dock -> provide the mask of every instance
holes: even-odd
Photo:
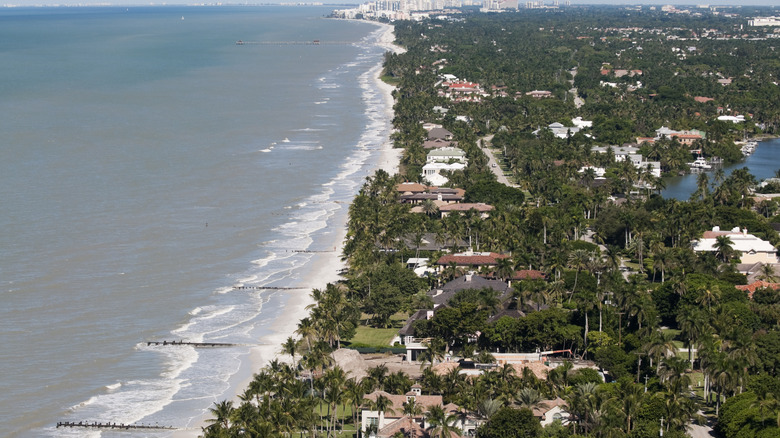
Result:
[[[126,430],[137,430],[141,429],[146,430],[173,430],[177,428],[170,426],[148,425],[114,423],[110,422],[106,423],[100,422],[91,422],[79,421],[78,423],[74,421],[67,421],[63,422],[57,422],[56,428],[64,427],[75,428],[109,429]]]
[[[198,347],[230,347],[235,346],[238,344],[228,343],[200,342],[172,341],[163,340],[165,341],[148,341],[146,346],[171,346],[184,345]]]

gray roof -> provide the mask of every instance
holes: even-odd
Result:
[[[445,284],[442,287],[429,291],[428,294],[432,299],[435,305],[446,305],[455,295],[458,291],[470,289],[482,289],[487,288],[498,291],[502,296],[512,290],[503,280],[490,280],[477,275],[464,275]]]

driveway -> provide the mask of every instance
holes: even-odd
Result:
[[[514,184],[509,181],[492,152],[493,151],[486,146],[492,141],[493,135],[489,135],[484,137],[479,140],[479,145],[484,153],[488,158],[488,164],[493,173],[496,175],[498,182],[499,182],[510,187],[520,187],[516,184]]]

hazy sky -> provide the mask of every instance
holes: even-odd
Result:
[[[242,1],[262,3],[292,3],[298,1],[304,2],[309,1],[316,1],[324,3],[357,4],[365,2],[360,0],[0,0],[0,5],[15,5],[19,6],[42,5],[90,5],[99,4],[122,5],[178,4],[213,3],[220,1],[224,3],[244,3]],[[780,0],[675,0],[671,1],[655,0],[570,0],[572,4],[609,4],[632,5],[664,5],[668,4],[677,5],[741,5],[739,4],[770,6],[780,6]],[[548,3],[552,3],[552,0],[544,0]],[[520,0],[521,4],[524,0]]]

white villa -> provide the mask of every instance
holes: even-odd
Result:
[[[453,171],[465,169],[467,162],[465,152],[458,148],[448,147],[431,150],[427,156],[426,163],[422,169],[422,177],[433,185],[438,186],[446,184],[449,180],[441,173],[444,171]]]
[[[573,135],[582,129],[579,127],[566,127],[560,123],[556,122],[551,124],[547,127],[555,136],[562,139],[566,139],[569,135]],[[537,136],[541,130],[541,128],[533,132]]]
[[[747,229],[741,229],[736,227],[729,231],[721,231],[719,226],[715,226],[712,230],[704,232],[703,237],[692,242],[692,247],[695,252],[713,252],[717,251],[715,247],[717,237],[722,236],[728,236],[733,243],[732,249],[741,253],[740,264],[753,264],[757,263],[772,264],[778,263],[778,259],[775,247],[769,242],[747,233]]]
[[[426,161],[427,163],[436,162],[449,162],[454,161],[462,163],[467,163],[465,152],[462,149],[454,147],[444,147],[432,150],[428,153]]]
[[[661,163],[658,161],[646,161],[644,157],[639,152],[639,148],[634,146],[595,146],[591,148],[592,152],[606,153],[610,148],[615,157],[616,162],[630,161],[637,169],[645,170],[649,168],[654,177],[661,177]]]

